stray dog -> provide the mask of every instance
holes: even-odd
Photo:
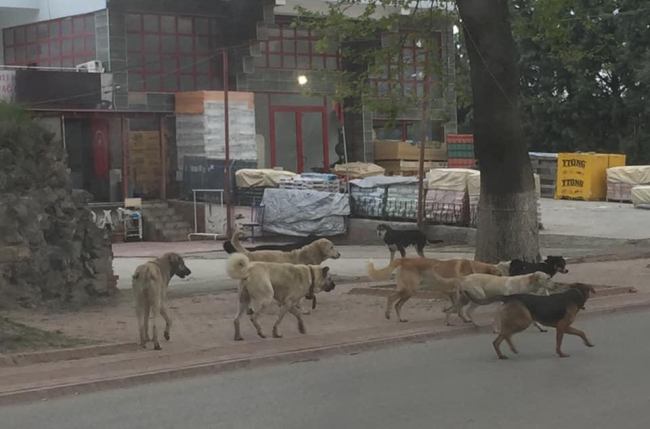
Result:
[[[329,276],[329,268],[316,265],[299,265],[284,263],[252,262],[243,254],[234,254],[227,260],[227,272],[231,278],[240,280],[238,289],[239,297],[239,308],[234,321],[234,341],[243,341],[240,331],[240,317],[250,308],[254,309],[250,319],[260,337],[266,338],[258,322],[259,317],[263,309],[275,300],[280,306],[280,312],[272,330],[274,338],[281,338],[277,328],[288,311],[298,319],[298,330],[302,335],[306,332],[298,304],[304,298],[313,299],[316,293],[322,290],[329,292],[335,288],[335,284]]]
[[[376,229],[378,237],[381,238],[388,247],[390,252],[390,261],[394,259],[396,250],[399,250],[402,258],[406,257],[405,249],[410,246],[416,247],[417,253],[420,257],[424,257],[423,249],[428,241],[430,244],[441,243],[443,240],[429,240],[424,233],[416,229],[404,230],[391,228],[388,224],[379,224]]]
[[[396,291],[389,295],[386,306],[385,317],[389,320],[393,303],[399,322],[407,322],[401,316],[401,309],[405,302],[411,298],[423,283],[434,290],[446,293],[452,300],[455,285],[449,285],[437,282],[434,276],[439,274],[444,277],[451,278],[460,277],[475,273],[482,273],[497,276],[501,276],[500,272],[495,266],[472,260],[464,259],[441,260],[424,258],[404,258],[392,260],[386,268],[376,270],[372,261],[368,261],[367,270],[368,275],[372,280],[388,279],[397,268],[396,285]],[[453,307],[449,306],[449,310],[445,310],[447,325],[450,325],[449,314]]]
[[[243,233],[242,231],[237,231],[232,235],[231,243],[237,252],[247,256],[249,260],[256,262],[265,262],[286,263],[312,265],[319,265],[327,259],[338,259],[341,255],[335,248],[332,242],[327,239],[319,239],[299,249],[286,252],[275,250],[263,250],[250,252],[242,246],[239,240]]]
[[[500,301],[505,303],[499,310],[498,317],[500,321],[500,332],[493,343],[494,349],[500,359],[508,359],[500,350],[500,345],[505,339],[513,353],[518,353],[512,341],[511,337],[529,327],[532,322],[537,322],[556,329],[556,353],[562,358],[570,356],[561,351],[561,347],[564,334],[579,336],[587,347],[594,347],[584,332],[571,326],[579,310],[583,309],[591,293],[596,293],[592,286],[577,283],[571,285],[567,291],[547,296],[539,296],[523,294],[506,295],[499,295],[484,299],[477,299],[471,294],[466,293],[466,298],[478,304],[482,305]]]
[[[507,295],[527,293],[534,293],[556,288],[548,274],[540,272],[519,276],[507,277],[482,274],[473,274],[463,277],[448,279],[443,278],[437,272],[432,272],[431,276],[439,283],[445,285],[448,289],[453,287],[457,293],[452,306],[444,311],[457,310],[459,316],[464,322],[476,324],[471,315],[478,305],[476,300],[470,301],[465,298],[468,294],[478,299],[499,295]],[[468,309],[463,308],[469,303]],[[537,329],[544,330],[539,325]],[[465,309],[465,316],[462,314]]]
[[[252,247],[245,248],[247,251],[251,252],[267,250],[274,250],[286,252],[299,249],[306,245],[310,244],[319,239],[317,235],[310,234],[309,236],[303,237],[292,243],[281,245],[263,245]],[[231,243],[230,241],[224,241],[223,246],[224,250],[229,254],[237,253],[237,251]]]
[[[172,323],[165,304],[168,285],[170,280],[175,275],[183,279],[192,273],[186,266],[182,257],[175,253],[167,253],[161,257],[141,265],[137,268],[132,277],[132,286],[135,298],[135,308],[139,326],[140,346],[146,349],[146,343],[150,340],[148,336],[148,325],[150,310],[153,314],[152,329],[154,349],[161,350],[158,337],[156,320],[159,314],[163,317],[166,323],[164,334],[166,340],[170,340],[170,330]]]
[[[533,273],[536,272],[543,272],[552,277],[556,274],[559,273],[567,274],[569,272],[566,268],[566,260],[560,256],[548,256],[542,263],[530,263],[517,259],[512,260],[509,267],[509,275],[514,276]]]

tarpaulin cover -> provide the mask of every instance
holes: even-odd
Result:
[[[459,168],[448,168],[446,169],[432,169],[427,175],[427,188],[432,189],[458,191],[466,191],[468,187],[468,178],[471,176],[476,176],[480,175],[480,172],[476,170]]]
[[[280,179],[284,178],[297,176],[297,174],[289,171],[269,169],[240,169],[235,173],[237,187],[278,187]]]
[[[312,234],[323,236],[331,236],[346,233],[345,217],[350,215],[350,209],[348,196],[344,194],[307,190],[285,189],[266,189],[262,201],[265,206],[263,227],[264,231],[285,235],[298,236],[305,236]]]
[[[632,188],[631,193],[631,200],[635,206],[644,205],[650,204],[650,186],[636,186]]]
[[[369,163],[355,162],[350,163],[346,164],[335,165],[334,169],[335,173],[343,175],[347,175],[351,178],[362,178],[381,175],[385,174],[385,169],[375,164]]]
[[[370,177],[367,177],[363,179],[359,179],[351,180],[350,183],[355,186],[363,188],[372,188],[400,184],[408,184],[417,182],[417,178],[412,176],[407,177],[399,176],[374,176]]]
[[[628,166],[612,167],[607,169],[607,182],[621,183],[633,185],[644,184],[650,184],[650,165],[639,165],[637,166]]]

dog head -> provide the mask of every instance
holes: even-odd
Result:
[[[496,276],[507,276],[508,274],[508,268],[507,266],[505,267],[501,265],[502,263],[495,265],[488,265],[488,267],[486,267],[486,274],[488,274]]]
[[[582,299],[582,309],[584,309],[584,305],[589,298],[592,294],[596,295],[596,291],[593,286],[581,283],[574,283],[569,286],[569,290],[574,290],[578,292]]]
[[[316,309],[316,299],[315,294],[321,291],[330,292],[335,288],[335,284],[329,274],[329,267],[311,266],[308,268],[312,271],[313,279],[305,297],[307,299],[313,301],[312,305],[312,309]]]
[[[320,239],[315,242],[320,253],[324,259],[336,259],[340,258],[341,254],[337,251],[334,245],[330,240],[326,239]]]
[[[185,278],[187,276],[191,274],[191,270],[186,266],[184,261],[182,257],[175,253],[170,253],[165,256],[169,263],[171,272],[171,276],[176,275],[181,278]]]
[[[555,289],[557,285],[552,281],[551,276],[543,272],[536,272],[531,275],[532,285],[536,285],[538,289],[546,289],[551,290]]]
[[[511,261],[502,261],[495,265],[495,268],[499,271],[501,276],[509,276],[509,272],[511,264]]]
[[[379,224],[376,229],[377,236],[382,239],[384,238],[388,230],[388,226],[385,224]]]
[[[553,268],[555,273],[561,273],[566,274],[569,272],[566,268],[566,260],[561,256],[548,256],[543,262]]]

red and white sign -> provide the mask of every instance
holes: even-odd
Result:
[[[0,101],[8,102],[13,100],[15,91],[15,71],[0,70]]]

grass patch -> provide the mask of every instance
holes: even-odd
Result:
[[[14,322],[6,318],[0,317],[0,354],[35,351],[46,349],[61,349],[89,345],[94,341],[68,337],[59,331],[49,332]]]

